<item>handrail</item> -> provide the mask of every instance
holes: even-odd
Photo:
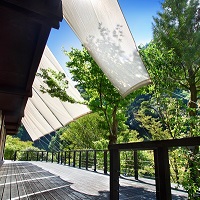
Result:
[[[149,150],[153,152],[154,156],[154,162],[152,159],[151,163],[154,164],[155,171],[156,191],[156,196],[158,200],[170,200],[171,198],[170,168],[169,163],[169,150],[174,147],[186,147],[189,149],[194,146],[200,146],[200,137],[193,137],[191,138],[187,138],[170,140],[150,141],[131,143],[121,144],[117,144],[109,145],[109,150],[71,150],[59,152],[52,152],[40,151],[36,152],[37,156],[34,157],[38,161],[55,162],[73,167],[84,168],[87,170],[92,168],[95,172],[98,166],[99,160],[98,161],[99,156],[98,153],[101,153],[102,168],[105,174],[107,174],[109,168],[110,170],[110,199],[115,200],[119,199],[119,186],[120,164],[120,151],[133,151],[130,154],[133,161],[130,166],[130,158],[128,159],[128,163],[125,165],[129,167],[131,166],[134,173],[135,179],[138,180],[138,150]],[[35,152],[30,150],[25,157],[28,161],[30,158],[29,152]],[[17,151],[14,156],[14,160],[18,159],[17,158]],[[107,161],[110,156],[110,162]]]
[[[97,172],[97,166],[99,163],[99,159],[97,159],[97,154],[102,153],[101,159],[102,161],[102,169],[105,175],[108,171],[108,150],[94,150],[88,149],[90,150],[70,150],[64,151],[50,152],[42,150],[36,151],[32,150],[26,151],[15,151],[13,159],[15,162],[17,159],[17,154],[20,152],[25,154],[24,156],[24,160],[29,161],[33,160],[38,161],[44,161],[48,162],[49,161],[53,163],[53,162],[57,162],[58,164],[62,164],[74,167],[84,168],[87,170],[92,167],[93,167],[93,171]],[[35,153],[35,157],[33,159],[33,157],[34,152]],[[50,160],[49,156],[51,156]]]
[[[190,146],[199,146],[200,144],[200,137],[189,137],[191,138],[174,139],[164,140],[148,141],[129,143],[125,143],[109,145],[109,150],[113,149],[124,150],[130,150],[128,149],[137,150],[153,150],[159,147],[169,147],[167,148],[173,147]]]
[[[109,145],[110,157],[110,199],[113,200],[118,200],[119,198],[119,183],[120,161],[120,151],[125,150],[153,150],[154,152],[155,177],[156,183],[156,198],[159,200],[171,200],[171,190],[170,175],[169,156],[168,149],[174,147],[183,147],[200,146],[200,137],[191,137],[193,138],[188,138],[168,140],[150,141],[131,143],[121,144],[117,144]]]

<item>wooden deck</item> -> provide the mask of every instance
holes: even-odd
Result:
[[[109,176],[100,173],[83,170],[53,163],[39,162],[9,162],[1,163],[0,172],[0,199],[4,200],[11,199],[20,199],[25,200],[27,199],[42,200],[105,200],[109,199]],[[140,179],[140,181],[130,180],[121,177],[120,182],[120,199],[123,200],[141,200],[145,199],[150,200],[155,200],[155,185],[153,180],[144,179]],[[176,200],[187,199],[186,193],[182,192],[183,191],[172,190],[172,199]]]

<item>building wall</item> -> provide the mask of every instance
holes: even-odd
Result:
[[[5,145],[6,133],[4,123],[4,117],[1,110],[0,111],[0,161],[3,160],[4,149]]]

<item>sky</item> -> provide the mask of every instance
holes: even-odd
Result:
[[[124,15],[133,37],[138,47],[141,44],[145,45],[147,43],[152,39],[152,30],[153,16],[157,16],[157,12],[161,10],[161,0],[118,0],[118,2]],[[64,19],[60,24],[59,30],[55,29],[52,29],[47,43],[48,46],[51,50],[64,70],[65,68],[65,64],[69,59],[64,54],[62,50],[63,48],[68,51],[70,51],[71,47],[82,49],[81,44],[79,40]],[[69,73],[65,70],[67,74]]]

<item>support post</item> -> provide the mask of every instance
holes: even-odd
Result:
[[[88,170],[88,151],[86,149],[86,170]]]
[[[43,160],[44,152],[42,150],[42,162]]]
[[[39,151],[37,151],[37,161],[39,161]]]
[[[76,151],[74,151],[73,158],[73,167],[75,167],[76,157]]]
[[[117,149],[110,149],[110,200],[119,200],[119,177],[120,173],[119,175],[120,159],[119,150]]]
[[[71,162],[70,164],[71,158],[71,152],[69,150],[68,160],[68,164],[70,167]]]
[[[66,150],[64,153],[64,165],[66,165]]]
[[[26,156],[26,161],[28,161],[29,157],[28,152],[28,150]]]
[[[57,157],[58,155],[57,160],[58,165],[60,162],[60,152],[58,152],[58,153]]]
[[[138,154],[136,149],[134,152],[134,172],[135,180],[138,180]]]
[[[96,172],[96,166],[97,162],[96,155],[96,151],[94,149],[94,172]]]
[[[60,156],[61,164],[63,164],[63,152],[61,152],[61,158]]]
[[[104,154],[104,174],[107,174],[107,151],[105,149]]]
[[[79,168],[81,168],[82,156],[82,152],[80,150],[79,155]]]
[[[46,152],[46,162],[48,162],[48,152]]]
[[[154,150],[154,156],[155,170],[156,188],[156,196],[157,200],[170,200],[172,199],[171,194],[170,174],[169,158],[168,149],[167,147],[166,147],[158,147],[158,148]]]
[[[54,158],[54,153],[52,151],[52,157],[51,161],[53,164]]]
[[[17,157],[17,151],[14,152],[14,156],[13,160],[16,161]]]

